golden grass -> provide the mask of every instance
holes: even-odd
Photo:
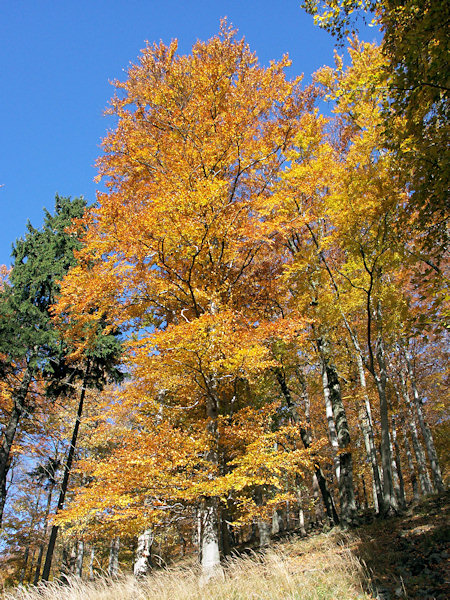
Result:
[[[292,540],[275,546],[263,554],[254,554],[250,556],[233,558],[225,564],[223,575],[203,586],[199,582],[199,570],[195,568],[171,568],[156,572],[144,582],[137,582],[130,576],[125,576],[114,581],[102,578],[90,583],[74,579],[66,587],[53,583],[35,588],[21,588],[4,594],[4,600],[299,600],[368,600],[373,597],[363,591],[363,584],[367,580],[364,568],[351,551],[351,539],[340,533],[332,532],[303,540]]]

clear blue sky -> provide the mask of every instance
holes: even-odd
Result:
[[[42,223],[43,207],[53,210],[55,193],[70,196],[84,195],[90,202],[95,201],[94,162],[100,152],[99,143],[112,122],[102,114],[113,92],[110,79],[125,79],[125,71],[131,62],[135,62],[146,41],[168,41],[178,37],[180,51],[187,54],[196,39],[208,39],[218,31],[220,18],[226,16],[246,39],[264,65],[288,52],[293,62],[291,74],[305,73],[306,80],[318,68],[333,61],[333,39],[314,25],[312,18],[300,9],[300,0],[242,0],[238,1],[186,0],[14,0],[2,2],[0,25],[0,64],[1,82],[0,105],[0,202],[2,221],[0,240],[0,263],[10,264],[11,243],[25,232],[27,219],[38,228]],[[368,29],[365,38],[372,42],[376,32]]]

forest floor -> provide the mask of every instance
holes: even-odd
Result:
[[[372,521],[350,530],[335,528],[328,532],[316,533],[304,539],[293,534],[275,543],[265,552],[248,551],[227,561],[223,577],[219,577],[203,587],[199,584],[198,569],[186,564],[156,571],[145,582],[137,582],[130,576],[124,576],[116,580],[100,579],[93,582],[84,582],[74,579],[67,587],[54,583],[44,587],[11,590],[3,595],[4,600],[373,600],[446,600],[450,598],[449,575],[450,535],[450,493],[429,498],[417,505],[411,506],[400,516],[383,520],[367,518]]]

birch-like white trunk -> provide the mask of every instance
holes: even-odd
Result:
[[[350,524],[354,521],[356,514],[356,505],[354,493],[353,472],[353,468],[352,457],[350,447],[351,442],[349,428],[337,373],[329,355],[329,343],[320,338],[317,343],[322,363],[322,367],[324,394],[326,389],[331,403],[339,450],[339,477],[338,482],[341,512],[341,518],[345,523]]]
[[[211,497],[205,498],[200,509],[201,529],[201,560],[202,574],[200,582],[203,585],[207,583],[213,578],[223,573],[220,562],[219,539],[219,502],[217,498]]]
[[[135,578],[141,578],[146,576],[152,571],[152,563],[151,559],[153,539],[153,534],[151,529],[146,529],[138,538],[138,542],[135,561],[133,570]]]
[[[336,480],[339,484],[340,476],[339,445],[335,422],[333,415],[333,411],[327,374],[325,367],[322,368],[322,381],[325,403],[326,415],[328,427],[328,432],[333,454],[333,462],[336,476]]]

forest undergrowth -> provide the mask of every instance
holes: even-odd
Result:
[[[203,587],[200,583],[200,569],[185,562],[157,571],[143,581],[137,581],[126,573],[114,580],[102,578],[89,582],[73,579],[67,586],[55,582],[37,587],[21,588],[3,594],[2,600],[270,600],[393,600],[397,598],[411,600],[443,600],[449,597],[448,569],[450,531],[449,506],[450,493],[429,498],[418,505],[412,506],[400,516],[384,520],[375,519],[351,530],[334,529],[302,538],[293,535],[276,543],[264,553],[251,550],[248,555],[235,556],[225,562],[223,575]]]

